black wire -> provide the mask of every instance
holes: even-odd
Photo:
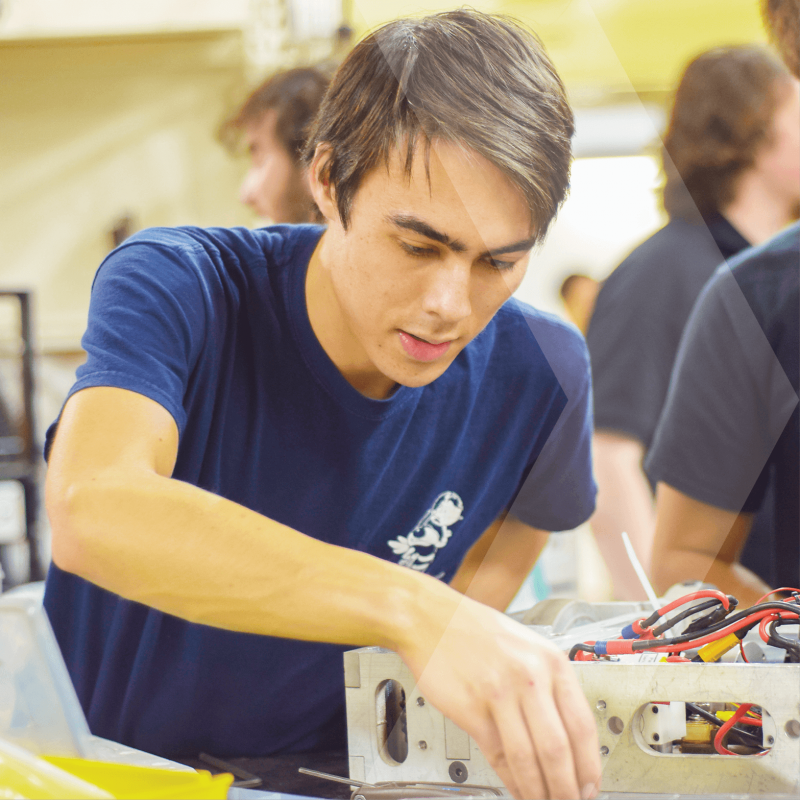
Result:
[[[580,643],[575,645],[570,649],[568,657],[570,661],[574,661],[576,655],[578,651],[588,652],[594,654],[594,646]]]
[[[798,605],[776,601],[759,604],[726,618],[720,622],[703,630],[681,635],[670,639],[661,639],[633,640],[632,645],[632,650],[637,651],[686,643],[709,635],[725,629],[739,621],[743,620],[761,611],[770,610],[788,611],[796,615],[800,612]],[[760,619],[754,621],[753,625],[760,623]]]
[[[763,749],[762,738],[740,728],[733,726],[729,732],[732,740],[737,739],[739,744],[747,746],[754,746]],[[706,720],[719,728],[725,723],[713,714],[690,702],[686,702],[686,707]]]
[[[768,626],[769,639],[767,643],[773,646],[786,650],[791,656],[791,660],[796,664],[800,659],[800,643],[782,636],[776,633],[776,628],[781,625],[788,624],[797,624],[796,620],[787,620],[781,619],[771,622]]]
[[[724,609],[719,599],[715,598],[711,599],[695,606],[693,606],[674,616],[666,620],[661,624],[652,629],[653,636],[658,636],[684,619],[694,614],[705,610],[714,606],[719,605]]]

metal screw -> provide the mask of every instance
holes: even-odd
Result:
[[[607,756],[609,753],[609,748],[606,746],[601,746],[600,750],[600,754],[603,756]]]
[[[366,798],[362,795],[358,794],[352,799],[355,800],[366,800]]]
[[[596,708],[599,710],[604,710],[606,707],[606,703],[603,699],[597,701]]]
[[[774,744],[774,737],[770,736],[768,736],[766,742],[767,740],[767,744],[771,746]]]
[[[656,714],[660,713],[659,712],[658,706],[654,705],[650,708],[652,708],[652,713]]]
[[[419,740],[418,745],[419,749],[424,750],[428,749],[427,748],[427,742],[423,740]]]
[[[425,705],[425,701],[423,697],[419,696],[416,701],[417,705],[421,707]]]
[[[453,761],[450,765],[449,770],[449,774],[452,780],[456,783],[463,783],[467,780],[468,774],[467,767],[460,761]]]
[[[653,733],[653,741],[658,742],[660,739],[660,737],[658,733]]]

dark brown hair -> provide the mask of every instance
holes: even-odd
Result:
[[[800,0],[762,0],[762,10],[765,22],[784,62],[794,76],[800,78]]]
[[[773,117],[780,99],[780,84],[789,79],[781,63],[765,50],[755,46],[735,46],[711,50],[695,58],[686,68],[676,92],[667,130],[664,136],[662,152],[665,179],[663,205],[671,217],[691,217],[697,214],[706,215],[721,210],[734,199],[737,179],[753,162],[759,147],[769,136]]]
[[[273,109],[276,113],[275,131],[278,139],[294,161],[300,163],[308,129],[319,107],[329,82],[329,76],[315,67],[302,67],[276,73],[259,85],[247,98],[236,113],[220,127],[220,137],[230,148],[235,147],[242,129],[248,125],[257,121],[266,113]]]
[[[336,72],[308,138],[305,157],[309,165],[319,144],[331,147],[324,176],[334,186],[338,212],[346,228],[355,194],[368,171],[387,162],[394,147],[405,147],[405,172],[410,175],[416,144],[423,144],[427,158],[432,139],[459,143],[482,155],[517,185],[529,206],[537,235],[542,238],[566,195],[569,181],[573,119],[562,84],[536,35],[508,17],[459,9],[418,19],[398,20],[385,25],[358,43]]]

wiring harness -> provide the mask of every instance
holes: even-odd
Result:
[[[668,662],[714,662],[734,647],[740,647],[743,660],[747,661],[742,641],[749,631],[757,628],[761,639],[769,645],[785,651],[784,662],[800,663],[800,639],[783,636],[777,630],[782,626],[800,623],[800,590],[784,587],[766,594],[752,607],[736,612],[738,601],[734,597],[712,589],[706,589],[688,594],[625,627],[617,638],[579,643],[572,647],[568,656],[574,661],[601,661],[645,653],[661,653]],[[725,744],[727,739],[738,744],[762,750],[760,736],[754,735],[753,729],[763,725],[758,709],[749,703],[733,704],[735,710],[728,720],[724,720],[698,706],[688,703],[686,709],[718,727],[713,741],[714,749],[721,755],[735,755]],[[668,632],[681,622],[703,612],[709,612],[693,620],[679,635],[668,636]],[[769,600],[770,596],[781,593],[785,599]]]

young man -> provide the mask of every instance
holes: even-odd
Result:
[[[401,654],[428,700],[474,737],[515,797],[585,796],[599,777],[598,743],[591,714],[564,654],[481,601],[505,607],[551,531],[571,528],[590,515],[594,496],[589,449],[591,421],[588,361],[582,341],[570,326],[509,300],[567,190],[573,125],[563,87],[535,37],[506,19],[460,11],[389,25],[361,42],[341,66],[324,101],[308,150],[312,191],[328,227],[277,227],[259,230],[154,230],[133,237],[104,263],[95,281],[85,347],[89,355],[54,432],[47,485],[55,557],[44,600],[93,731],[159,753],[254,755],[343,745],[341,654],[346,645],[383,645]],[[466,553],[487,555],[479,569]],[[469,588],[472,600],[447,585]]]
[[[800,428],[798,422],[798,394],[800,387],[800,224],[796,223],[763,245],[745,252],[718,270],[694,307],[680,347],[667,400],[646,467],[658,484],[653,569],[654,582],[662,589],[681,579],[708,580],[749,606],[770,588],[738,562],[755,511],[765,502],[768,481],[774,481],[773,559],[776,566],[776,585],[796,587],[800,581]],[[789,69],[800,78],[800,3],[796,0],[764,0],[764,11]],[[794,112],[787,117],[785,135],[794,164],[784,168],[796,189],[800,181],[800,157],[798,153],[800,96],[796,80],[793,87]]]
[[[304,67],[283,71],[271,76],[254,90],[233,117],[225,122],[220,132],[223,141],[234,146],[243,140],[250,160],[250,167],[241,185],[240,200],[255,211],[258,216],[273,223],[301,223],[322,221],[312,198],[302,161],[302,154],[308,130],[316,114],[330,78],[316,68]]]
[[[797,172],[800,144],[796,133],[798,112],[795,82],[777,58],[759,46],[733,46],[704,52],[688,65],[678,86],[663,144],[664,204],[671,221],[635,249],[606,280],[599,294],[587,336],[593,371],[596,435],[593,443],[598,492],[597,510],[590,523],[613,577],[616,596],[624,600],[645,597],[624,549],[619,532],[628,531],[644,564],[649,561],[654,531],[654,494],[642,466],[662,410],[682,331],[700,291],[719,264],[748,246],[764,241],[794,220],[800,200],[800,180]]]

